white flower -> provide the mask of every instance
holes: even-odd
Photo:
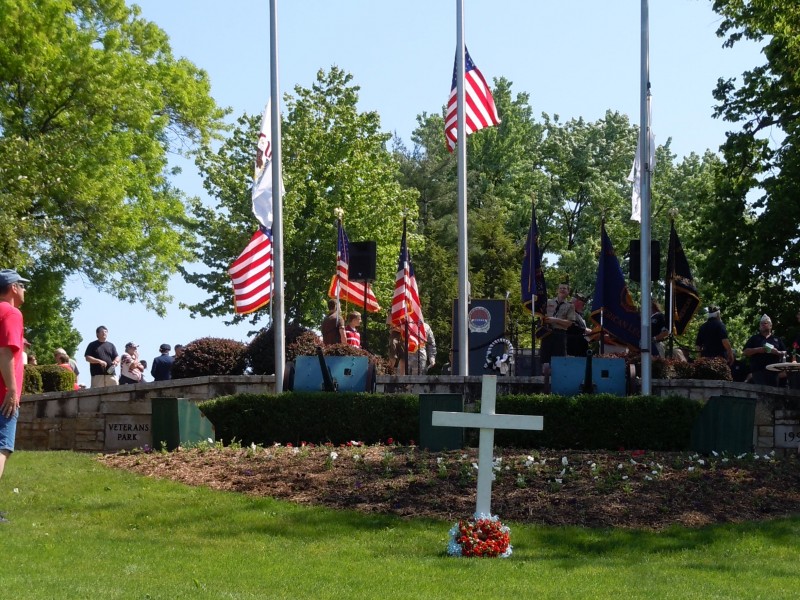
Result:
[[[622,470],[624,467],[622,463],[620,463],[617,468],[618,470]]]
[[[687,470],[690,472],[693,472],[695,469],[695,467],[691,466],[690,468],[689,466]]]
[[[702,459],[700,459],[697,461],[700,466],[705,465],[705,461]]]
[[[755,454],[754,455],[754,459],[757,460],[760,458],[759,455]]]
[[[254,442],[250,444],[250,449],[255,452],[257,449],[257,447],[255,443]]]
[[[353,460],[357,462],[361,460],[361,455],[356,454],[356,455],[353,456]]]
[[[562,469],[562,471],[560,473],[560,477],[563,477],[565,475],[566,471],[566,469]]]
[[[473,462],[472,465],[472,466],[475,470],[479,470],[479,467],[477,463]]]
[[[712,454],[716,457],[720,455],[715,451],[712,450]]]
[[[658,475],[658,471],[657,470],[653,470],[650,472],[654,475]]]
[[[561,484],[562,484],[563,480],[560,478],[556,478],[555,481],[556,483]]]
[[[627,480],[629,477],[627,475],[623,475],[625,476],[622,476],[622,480]]]
[[[331,459],[332,460],[336,460],[338,457],[338,453],[334,451],[331,451],[329,455]]]
[[[596,470],[597,466],[596,463],[592,462],[590,465],[590,469],[592,470]]]
[[[650,481],[652,481],[652,478],[648,475],[646,475],[645,478],[645,480]]]
[[[467,454],[462,454],[460,458],[462,459],[460,460],[465,460],[469,457],[468,456]]]
[[[726,457],[724,458],[722,458],[722,462],[725,463],[726,463],[730,460]]]
[[[443,457],[438,457],[437,456],[436,461],[438,465],[442,464],[443,460],[444,460]]]
[[[566,456],[564,456],[561,461],[563,466],[567,466],[569,464]]]
[[[296,447],[293,447],[292,450],[293,454],[296,454],[300,452],[300,449]]]
[[[631,457],[630,462],[633,465],[637,465],[638,463],[632,458]]]
[[[213,439],[209,437],[208,439],[207,437],[207,442],[210,444],[214,444],[214,440]]]
[[[19,488],[14,487],[12,491],[14,492],[12,493],[18,494],[20,493]]]

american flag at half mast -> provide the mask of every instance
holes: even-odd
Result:
[[[251,193],[253,214],[260,225],[245,248],[230,267],[229,272],[234,288],[234,311],[238,314],[246,314],[256,311],[270,302],[272,295],[273,264],[272,227],[273,216],[272,211],[272,153],[270,117],[271,110],[268,102],[264,112],[257,142],[253,188]],[[283,182],[281,177],[280,184],[280,192],[283,196]]]
[[[466,136],[478,130],[500,124],[500,120],[491,91],[483,75],[473,62],[466,47],[465,49],[464,81],[465,117],[465,130]],[[458,130],[457,115],[457,58],[454,65],[452,82],[445,120],[445,132],[449,151],[452,152],[456,146]]]
[[[390,317],[391,325],[398,326],[404,337],[408,332],[407,343],[409,353],[416,352],[420,344],[420,338],[423,327],[423,317],[413,265],[411,261],[406,242],[406,225],[404,221],[395,287],[392,302]]]
[[[375,313],[381,309],[368,282],[351,281],[349,277],[349,241],[340,218],[338,222],[337,251],[337,270],[331,281],[328,294],[330,298],[342,299],[355,305],[364,308],[365,285],[367,294],[366,311]]]

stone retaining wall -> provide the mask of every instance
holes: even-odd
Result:
[[[150,427],[153,398],[186,398],[196,402],[237,393],[275,393],[274,376],[215,376],[23,396],[17,430],[17,448],[28,450],[70,450],[108,452],[152,445]],[[702,401],[714,396],[730,396],[757,399],[753,444],[759,452],[775,450],[780,452],[797,451],[800,443],[800,391],[730,382],[699,380],[653,380],[654,395],[679,395]],[[377,392],[382,393],[428,394],[433,393],[462,393],[468,405],[480,399],[482,378],[454,376],[377,376]],[[541,393],[545,387],[541,377],[498,377],[497,395]],[[131,436],[107,435],[109,431],[130,431]]]

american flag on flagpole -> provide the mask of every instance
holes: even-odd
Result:
[[[465,130],[467,135],[484,128],[498,125],[500,121],[491,91],[480,70],[476,67],[465,47],[464,83],[465,113]],[[452,152],[456,146],[458,126],[457,119],[457,64],[454,64],[452,83],[445,120],[445,130],[449,151]]]
[[[265,228],[260,227],[253,235],[249,243],[233,263],[228,271],[233,283],[234,291],[234,309],[237,314],[247,314],[255,311],[267,304],[271,300],[272,282],[272,271],[273,261],[271,235]]]
[[[399,326],[404,337],[407,323],[408,338],[407,343],[409,353],[416,352],[420,344],[420,338],[425,339],[423,322],[424,322],[413,265],[411,261],[406,242],[406,224],[404,220],[403,233],[401,243],[397,274],[390,315],[390,325]]]
[[[272,208],[272,179],[271,108],[268,102],[264,112],[257,142],[253,188],[251,193],[253,214],[260,225],[245,248],[229,268],[234,290],[234,309],[237,314],[245,314],[253,312],[269,303],[271,299],[273,271],[272,226],[273,217]],[[280,193],[283,194],[283,183],[281,178]]]
[[[367,301],[366,308],[367,312],[378,312],[380,307],[374,294],[368,282],[361,282],[351,281],[349,277],[349,241],[340,219],[338,223],[337,262],[337,272],[332,278],[328,294],[330,298],[342,299],[360,307],[364,307],[365,287],[366,286]]]

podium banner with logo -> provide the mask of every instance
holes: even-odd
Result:
[[[514,352],[506,335],[507,300],[473,299],[468,306],[468,346],[469,350],[468,363],[470,376],[489,374],[502,375],[509,365],[510,356],[504,360],[504,355]],[[452,314],[453,331],[452,346],[453,350],[452,373],[458,375],[459,355],[458,343],[459,335],[459,328],[457,316],[458,301],[454,299]]]

